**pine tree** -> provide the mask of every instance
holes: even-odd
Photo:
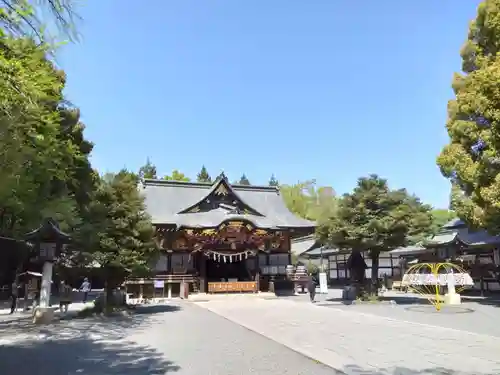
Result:
[[[240,178],[239,182],[237,182],[241,185],[251,185],[250,181],[248,179],[244,173]]]
[[[268,185],[269,183],[269,187],[270,186],[278,187],[279,185],[279,183],[277,179],[276,179],[274,174],[273,173],[270,179]]]
[[[155,165],[151,162],[149,158],[147,158],[146,164],[139,169],[139,177],[142,179],[156,179],[157,177],[157,170]]]
[[[200,171],[197,176],[197,181],[200,182],[212,182],[212,178],[211,177],[207,171],[206,167],[203,165],[201,170]]]

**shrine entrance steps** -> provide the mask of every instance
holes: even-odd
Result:
[[[188,297],[188,301],[197,302],[222,301],[238,300],[267,299],[275,299],[279,298],[274,293],[268,292],[259,292],[257,293],[220,293],[214,294],[204,293],[190,294]]]

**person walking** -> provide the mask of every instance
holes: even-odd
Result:
[[[11,285],[11,291],[10,295],[11,299],[11,309],[10,314],[13,314],[15,311],[17,307],[18,296],[19,286],[15,280],[14,281]]]
[[[83,292],[83,301],[84,303],[87,302],[88,294],[91,290],[91,285],[87,278],[84,278],[84,280],[79,290]]]
[[[60,311],[66,313],[68,312],[69,305],[72,303],[72,288],[63,280],[61,282],[59,294],[60,294]]]
[[[315,302],[314,300],[315,298],[317,281],[313,274],[311,273],[309,277],[308,287],[309,297],[310,295],[310,300],[313,304]]]

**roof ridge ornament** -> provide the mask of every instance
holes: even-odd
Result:
[[[224,180],[224,181],[228,182],[228,180],[227,176],[226,176],[224,171],[222,171],[218,177],[217,176],[216,182],[220,180]]]
[[[204,197],[194,204],[178,212],[178,214],[195,213],[200,211],[200,207],[204,202],[209,204],[212,199],[216,201],[222,200],[226,200],[226,202],[220,202],[228,204],[227,200],[230,199],[229,197],[233,196],[233,203],[238,204],[239,201],[243,207],[242,211],[246,213],[255,215],[260,216],[265,216],[259,212],[247,203],[235,192],[224,173],[222,172],[217,178],[213,184],[210,189]],[[229,210],[228,207],[224,209]]]

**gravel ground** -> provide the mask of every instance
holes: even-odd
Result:
[[[21,321],[4,323],[0,330],[0,374],[4,375],[147,375],[160,375],[174,373],[181,375],[237,375],[256,374],[331,375],[340,373],[206,310],[190,303],[176,303],[168,306],[153,306],[142,309],[131,317],[108,319],[75,319],[44,327],[36,327]]]

